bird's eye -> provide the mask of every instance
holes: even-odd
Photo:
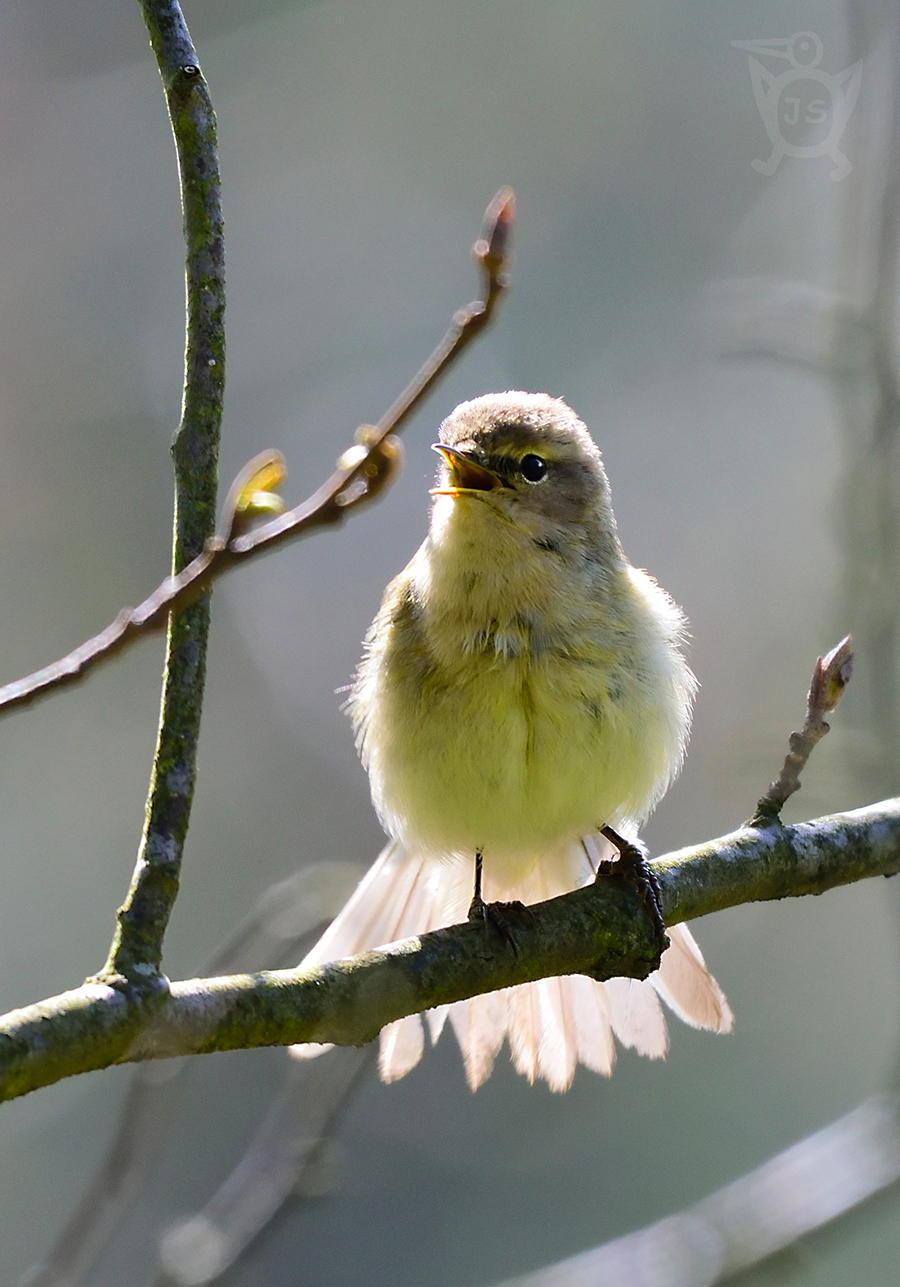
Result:
[[[527,454],[522,459],[519,466],[521,474],[527,482],[534,484],[542,482],[546,478],[548,466],[544,459],[534,454]]]

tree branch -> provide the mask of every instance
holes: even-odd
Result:
[[[516,928],[517,953],[482,925],[470,923],[450,927],[310,971],[284,970],[175,983],[150,1015],[122,992],[96,982],[9,1014],[0,1021],[0,1099],[12,1098],[71,1075],[119,1063],[231,1049],[314,1041],[356,1046],[370,1041],[387,1022],[449,1002],[544,977],[581,973],[600,979],[618,976],[646,977],[655,954],[655,934],[636,889],[616,880],[604,880],[533,907]],[[746,902],[818,893],[871,876],[900,872],[900,798],[849,812],[789,826],[745,827],[722,838],[666,856],[652,864],[659,878],[666,921],[672,924]]]
[[[824,716],[834,711],[852,674],[853,664],[852,638],[849,634],[824,657],[818,657],[808,692],[806,717],[802,730],[790,733],[789,750],[779,775],[769,786],[765,795],[759,800],[751,825],[763,825],[777,818],[786,802],[800,787],[800,776],[814,748],[831,728]]]
[[[395,475],[400,449],[394,437],[424,397],[492,320],[508,283],[507,268],[515,205],[512,189],[501,188],[486,210],[482,232],[472,252],[482,276],[482,298],[457,311],[446,334],[414,378],[375,426],[361,426],[355,446],[342,453],[334,472],[304,503],[247,532],[247,517],[261,511],[259,494],[284,479],[284,462],[279,452],[265,451],[246,465],[233,484],[215,537],[208,535],[190,565],[176,564],[176,574],[166,578],[136,609],[124,608],[108,627],[56,662],[0,688],[0,716],[83,678],[92,667],[117,655],[143,635],[163,628],[170,614],[180,611],[206,593],[213,580],[239,563],[326,526],[337,526],[351,510],[377,497]],[[251,484],[259,473],[268,476],[255,492]],[[209,504],[201,501],[204,518],[209,519]],[[221,380],[225,370],[216,357],[217,369]],[[203,84],[197,68],[196,86]]]
[[[141,0],[141,7],[162,78],[178,156],[186,248],[186,305],[185,374],[181,420],[172,445],[175,480],[175,517],[173,541],[173,573],[178,574],[202,552],[214,529],[218,475],[218,451],[225,377],[224,256],[215,115],[186,24],[176,0]],[[166,988],[160,972],[163,938],[179,887],[182,852],[190,817],[196,774],[196,758],[204,687],[210,604],[208,590],[183,610],[168,612],[168,635],[159,729],[140,848],[129,891],[117,914],[117,929],[100,979],[148,993]]]

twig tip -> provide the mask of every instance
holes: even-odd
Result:
[[[515,219],[515,195],[511,187],[503,187],[496,194],[486,209],[481,234],[473,248],[473,254],[493,279],[499,277],[508,257],[509,243]]]
[[[810,709],[814,708],[824,712],[830,712],[835,709],[852,675],[854,657],[852,643],[852,638],[849,634],[829,652],[818,659],[811,683],[809,698]]]

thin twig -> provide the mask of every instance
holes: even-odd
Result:
[[[173,983],[152,1014],[130,1004],[120,990],[94,982],[0,1018],[0,1099],[10,1099],[67,1077],[114,1064],[232,1049],[313,1041],[355,1046],[370,1041],[388,1022],[441,1005],[536,979],[582,972],[596,978],[647,976],[655,956],[655,934],[649,918],[641,910],[639,892],[623,882],[594,882],[569,894],[533,906],[518,928],[515,954],[498,934],[487,941],[480,926],[467,922],[312,970],[288,970]],[[873,876],[900,872],[900,799],[807,823],[748,828],[655,861],[665,919],[672,924],[746,902],[813,894]]]
[[[337,526],[351,510],[377,497],[397,472],[398,448],[393,438],[424,397],[492,319],[507,285],[508,248],[514,217],[514,194],[504,187],[488,206],[483,230],[472,251],[483,278],[483,297],[457,312],[446,334],[410,384],[374,426],[365,426],[358,432],[358,444],[344,452],[331,476],[302,504],[247,533],[245,517],[235,502],[253,471],[282,460],[278,452],[263,453],[242,470],[232,488],[217,532],[187,567],[166,579],[136,609],[123,609],[109,626],[58,661],[34,673],[0,688],[0,715],[30,703],[54,690],[79,681],[94,665],[112,658],[140,637],[164,627],[169,615],[193,602],[222,573],[249,558],[325,526]]]
[[[224,249],[215,117],[205,81],[177,0],[141,0],[141,7],[162,78],[178,156],[186,253],[186,321],[184,389],[181,420],[172,445],[175,480],[175,526],[173,542],[173,573],[177,574],[201,554],[214,529],[218,475],[218,452],[224,388],[225,333]],[[163,938],[179,887],[181,860],[193,799],[210,613],[209,590],[179,611],[170,613],[159,730],[141,844],[129,891],[117,915],[117,926],[102,977],[144,994],[160,988]]]
[[[806,719],[802,729],[791,733],[789,740],[790,748],[777,779],[771,782],[765,795],[758,801],[755,814],[748,825],[765,825],[776,820],[788,798],[800,788],[800,776],[814,748],[831,728],[824,717],[835,709],[851,677],[853,662],[852,637],[848,635],[824,657],[818,657],[813,673],[808,694]]]

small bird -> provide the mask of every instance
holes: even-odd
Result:
[[[310,967],[485,913],[492,902],[545,900],[590,882],[613,851],[602,830],[631,839],[670,784],[683,759],[696,683],[682,653],[686,625],[681,611],[648,574],[630,565],[619,542],[602,455],[583,424],[563,400],[513,390],[463,403],[443,422],[435,449],[441,458],[428,535],[406,568],[389,586],[368,634],[348,704],[375,806],[390,841],[341,912],[302,963]],[[615,1060],[615,1040],[657,1059],[667,1053],[668,1035],[658,996],[690,1025],[729,1032],[734,1017],[686,926],[668,928],[670,944],[657,971],[644,981],[573,976],[540,980],[431,1010],[424,1017],[435,1042],[448,1016],[462,1050],[467,1078],[473,1090],[488,1077],[505,1038],[518,1072],[566,1090],[579,1062],[608,1075]],[[392,1022],[380,1033],[380,1073],[386,1082],[402,1076],[420,1060],[424,1046],[423,1015]],[[327,1046],[295,1046],[297,1057],[312,1057]]]

